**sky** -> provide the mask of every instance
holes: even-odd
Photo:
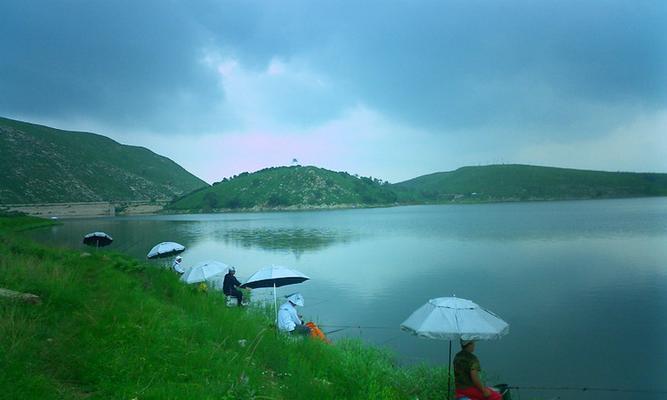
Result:
[[[397,182],[421,175],[472,165],[515,163],[613,171],[667,172],[667,1],[565,0],[310,1],[44,0],[3,0],[0,4],[0,115],[62,129],[96,132],[125,144],[143,146],[178,163],[209,183],[246,171],[297,162]]]

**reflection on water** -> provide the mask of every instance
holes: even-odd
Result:
[[[347,243],[353,240],[358,240],[358,237],[348,232],[328,230],[297,228],[293,229],[283,228],[274,229],[258,228],[250,229],[232,229],[220,232],[219,235],[226,243],[230,242],[245,248],[250,248],[254,247],[269,251],[283,250],[288,251],[293,253],[297,259],[305,252],[321,250],[336,243]]]
[[[304,283],[277,289],[281,296],[298,290],[306,297],[305,317],[327,325],[358,326],[331,334],[334,340],[344,336],[357,336],[395,351],[404,362],[422,361],[446,364],[448,346],[442,342],[419,339],[400,331],[399,324],[428,299],[456,294],[489,309],[510,323],[510,334],[498,341],[479,344],[478,351],[488,377],[498,376],[515,386],[571,386],[631,388],[639,382],[647,390],[665,390],[664,375],[667,367],[667,198],[540,203],[397,207],[393,208],[279,213],[191,215],[65,220],[63,225],[34,232],[34,238],[51,244],[81,248],[84,234],[101,229],[115,238],[109,248],[143,258],[153,245],[164,240],[185,244],[184,266],[211,259],[237,266],[240,281],[262,267],[273,264],[291,266],[312,278]],[[588,393],[547,393],[540,398],[593,399]],[[605,398],[619,400],[633,397],[605,392]],[[253,298],[272,297],[260,289],[253,291]],[[641,360],[642,368],[625,368]],[[647,394],[642,399],[658,399]]]

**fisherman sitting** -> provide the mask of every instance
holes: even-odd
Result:
[[[278,319],[277,324],[280,331],[291,333],[296,333],[309,336],[312,330],[305,324],[300,315],[297,314],[296,306],[304,306],[304,297],[299,293],[294,293],[286,297],[288,301],[281,305],[278,312]]]
[[[185,271],[182,265],[182,258],[181,256],[177,256],[174,261],[172,265],[172,269],[176,272],[180,274],[183,274]]]
[[[228,271],[224,278],[223,285],[223,293],[228,296],[235,297],[237,300],[237,305],[240,307],[242,304],[243,296],[242,292],[237,288],[241,286],[241,284],[235,276],[236,271],[235,267],[231,266]]]
[[[501,400],[502,396],[492,388],[484,386],[479,375],[481,368],[479,360],[473,353],[475,349],[475,340],[460,340],[461,350],[455,357],[453,362],[455,379],[455,390],[456,398],[467,398],[473,400]]]

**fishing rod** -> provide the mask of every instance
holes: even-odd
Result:
[[[336,325],[325,324],[321,325],[318,325],[322,327],[333,328],[337,328],[346,329],[350,328],[367,329],[398,329],[397,327],[383,326],[375,326],[353,325]]]
[[[358,330],[367,329],[396,329],[395,327],[381,326],[374,326],[352,325],[331,325],[325,324],[327,325],[319,325],[320,327],[325,328],[334,328],[334,329],[324,332],[327,335],[348,329],[360,329]]]
[[[340,329],[336,329],[324,332],[327,335],[341,331],[345,329],[348,329],[346,328],[338,328]]]

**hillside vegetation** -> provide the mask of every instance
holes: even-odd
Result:
[[[228,308],[219,292],[204,291],[181,283],[173,272],[120,254],[91,250],[91,254],[72,250],[50,248],[34,244],[17,234],[18,230],[49,222],[27,217],[14,218],[0,217],[0,287],[35,294],[41,298],[41,304],[30,304],[0,297],[0,397],[10,399],[223,399],[444,399],[447,385],[445,368],[429,366],[399,367],[393,357],[381,349],[367,346],[357,341],[340,340],[331,346],[315,340],[294,340],[276,332],[265,309],[258,307]]]
[[[644,173],[608,172],[522,165],[489,165],[491,166],[465,167],[449,172],[441,172],[422,176],[392,185],[400,203],[480,202],[587,199],[657,196],[667,196],[667,173]]]
[[[390,185],[376,179],[354,176],[344,172],[336,172],[311,166],[270,167],[253,173],[243,173],[230,179],[226,179],[175,201],[166,208],[174,210],[200,210],[207,211],[225,209],[239,209],[302,208],[335,206],[380,205],[395,204],[396,194],[390,189]]]
[[[460,168],[454,171],[434,173],[394,184],[376,178],[362,177],[311,166],[271,167],[252,173],[245,172],[210,186],[167,158],[158,155],[145,148],[120,144],[106,137],[91,133],[65,131],[0,117],[0,169],[0,204],[140,201],[173,200],[165,210],[184,212],[384,206],[402,204],[454,203],[616,198],[667,195],[667,173],[606,172],[523,165],[495,165]]]
[[[103,136],[91,133],[65,131],[0,117],[0,168],[3,172],[0,176],[0,204],[15,203],[46,203],[67,202],[169,199],[208,185],[169,159],[142,147],[123,145]]]
[[[659,196],[667,196],[667,174],[650,173],[607,172],[521,165],[491,165],[475,167],[465,167],[449,172],[443,172],[426,175],[396,184],[389,184],[378,179],[353,176],[345,172],[337,172],[310,166],[268,168],[254,173],[244,173],[185,196],[168,205],[167,209],[192,212],[245,209],[295,209],[413,204],[564,200]]]

